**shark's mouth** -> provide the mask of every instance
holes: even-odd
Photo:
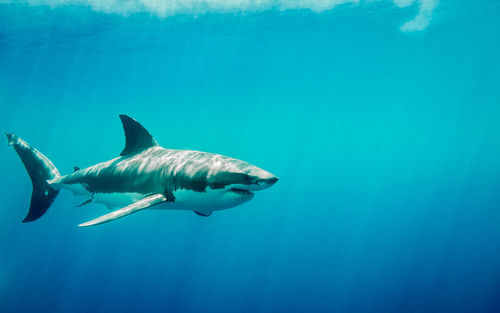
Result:
[[[230,191],[236,193],[240,195],[252,195],[254,194],[250,191],[245,189],[234,188],[231,188]]]

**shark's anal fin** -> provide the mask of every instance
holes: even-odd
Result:
[[[212,211],[204,212],[202,212],[194,210],[193,212],[200,216],[207,217],[209,217],[212,213]]]
[[[91,199],[88,199],[83,202],[76,207],[78,208],[91,203],[93,202],[93,198],[89,198]]]
[[[146,149],[150,148],[157,145],[156,141],[154,139],[150,133],[139,123],[135,120],[128,116],[123,114],[119,115],[120,119],[121,119],[126,139],[126,144],[124,149],[119,156],[127,156],[136,154],[141,152]]]
[[[114,211],[92,220],[85,223],[80,224],[79,226],[83,227],[96,225],[106,223],[111,221],[128,215],[161,203],[166,201],[166,197],[162,194],[155,194],[144,198],[138,201],[123,208]]]

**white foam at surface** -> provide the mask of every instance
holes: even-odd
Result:
[[[435,8],[438,4],[439,0],[2,0],[0,3],[26,3],[29,5],[38,6],[42,5],[51,7],[72,6],[84,6],[96,11],[112,14],[117,14],[128,15],[136,13],[149,13],[156,16],[164,18],[178,14],[186,14],[199,15],[212,12],[219,13],[224,13],[253,12],[274,9],[282,10],[307,9],[319,13],[326,11],[331,10],[337,6],[345,4],[371,3],[375,3],[383,1],[391,1],[395,7],[402,8],[418,5],[418,14],[412,19],[404,23],[400,29],[404,32],[420,31],[425,29],[429,24],[432,18],[432,14]]]
[[[438,4],[439,0],[419,0],[419,13],[414,19],[407,22],[402,26],[401,25],[401,30],[406,32],[407,31],[420,31],[426,28],[429,24],[432,18],[432,14],[435,8]],[[403,2],[407,0],[405,0],[397,0]]]

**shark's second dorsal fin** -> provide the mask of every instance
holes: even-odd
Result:
[[[125,134],[126,140],[126,144],[124,149],[119,156],[124,156],[133,155],[139,153],[144,150],[157,145],[156,141],[154,139],[150,133],[139,123],[137,121],[126,115],[119,115],[122,122]]]

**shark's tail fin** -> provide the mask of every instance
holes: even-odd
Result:
[[[33,189],[29,211],[23,222],[28,222],[33,221],[41,217],[48,209],[57,195],[59,191],[52,188],[48,181],[60,176],[59,172],[50,160],[37,150],[33,148],[20,138],[10,133],[6,133],[8,141],[8,145],[13,146],[23,163],[32,181]]]

